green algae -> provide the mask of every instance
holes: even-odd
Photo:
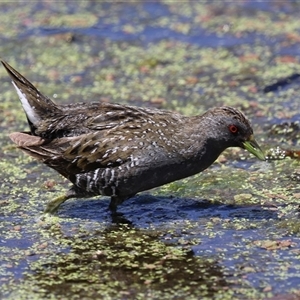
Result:
[[[199,2],[192,2],[183,7],[171,1],[163,1],[168,5],[174,16],[175,26],[167,17],[159,19],[158,24],[163,27],[169,26],[178,31],[187,34],[196,25],[200,25],[210,31],[218,33],[220,35],[228,34],[241,35],[256,33],[272,36],[286,34],[298,36],[298,32],[299,24],[296,16],[299,9],[299,3],[292,1],[285,3],[289,9],[288,11],[281,10],[284,3],[278,3],[278,7],[274,7],[269,10],[263,9],[246,9],[237,5],[229,5],[225,2],[213,1]],[[180,22],[182,16],[190,18],[187,24]]]
[[[112,228],[93,238],[71,238],[72,248],[70,252],[57,256],[54,263],[52,258],[37,262],[32,264],[32,273],[25,276],[25,282],[30,282],[28,288],[34,288],[36,284],[41,292],[40,296],[45,299],[49,293],[58,297],[64,296],[70,298],[76,297],[85,298],[87,289],[93,297],[115,298],[119,296],[139,298],[139,294],[165,298],[164,293],[172,297],[179,294],[183,296],[194,290],[197,295],[208,296],[214,293],[214,287],[219,285],[223,280],[216,276],[220,271],[214,266],[214,261],[209,259],[196,261],[192,255],[185,251],[168,246],[157,240],[157,233],[145,233],[129,228]],[[198,288],[200,281],[206,281],[209,277],[210,287],[202,290]],[[170,285],[170,279],[174,276],[177,280]],[[188,277],[190,281],[190,286],[185,285]],[[48,281],[48,275],[54,280]],[[16,291],[15,296],[19,295]]]

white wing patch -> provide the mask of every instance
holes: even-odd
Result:
[[[12,83],[14,86],[16,90],[23,107],[24,110],[29,120],[34,124],[35,124],[39,123],[40,119],[36,112],[34,107],[30,105],[25,93],[22,92],[12,80]]]

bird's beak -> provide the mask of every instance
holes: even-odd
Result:
[[[248,140],[247,140],[242,143],[244,148],[254,155],[259,159],[261,160],[265,160],[265,156],[263,152],[254,138],[253,135],[251,135]]]

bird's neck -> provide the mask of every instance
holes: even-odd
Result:
[[[189,126],[186,127],[189,129],[184,132],[186,144],[180,151],[180,153],[187,161],[191,162],[191,172],[195,174],[202,171],[210,166],[227,147],[226,141],[222,139],[219,135],[212,131],[206,120],[202,122],[201,118],[197,118],[191,118]]]

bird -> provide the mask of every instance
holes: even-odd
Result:
[[[67,200],[73,198],[87,198],[97,196],[111,196],[109,207],[112,214],[117,213],[117,207],[127,199],[131,198],[140,192],[172,182],[201,172],[210,166],[224,150],[230,147],[239,147],[247,150],[261,160],[265,160],[265,156],[255,139],[250,122],[240,110],[229,106],[214,107],[202,114],[194,116],[185,116],[176,112],[153,108],[141,107],[104,102],[96,102],[76,103],[59,105],[43,94],[29,81],[6,62],[1,61],[10,77],[18,95],[27,119],[30,130],[25,132],[14,132],[9,135],[10,139],[24,152],[55,170],[70,181],[72,185],[66,193],[48,202],[45,212],[51,214],[57,211],[60,205]]]

